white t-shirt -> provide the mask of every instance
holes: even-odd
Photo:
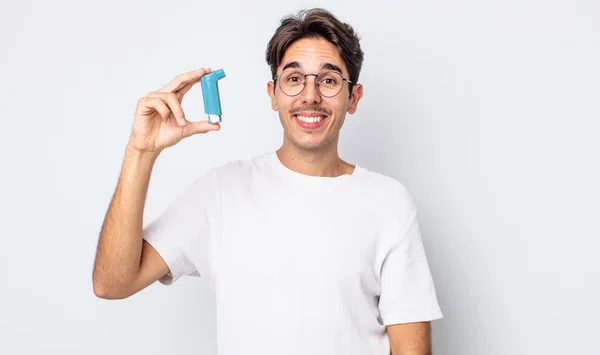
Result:
[[[164,259],[171,271],[159,281],[169,285],[183,275],[206,276],[216,298],[217,342],[219,355],[389,355],[390,350],[385,325],[442,319],[416,216],[417,208],[410,194],[400,182],[357,165],[352,174],[335,177],[316,177],[298,173],[284,166],[273,152],[249,160],[232,162],[210,170],[186,189],[158,218],[144,228],[144,237]]]

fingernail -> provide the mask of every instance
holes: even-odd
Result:
[[[182,117],[180,120],[180,124],[181,126],[185,126],[186,124],[185,117]]]

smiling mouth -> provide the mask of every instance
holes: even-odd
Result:
[[[295,118],[300,121],[304,123],[311,124],[320,122],[326,118],[326,115],[313,115],[309,116],[299,115],[294,115]]]
[[[314,130],[320,128],[326,120],[327,120],[328,116],[320,113],[309,114],[297,114],[293,115],[294,120],[298,126],[303,129],[310,130]]]

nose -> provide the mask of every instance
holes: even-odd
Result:
[[[321,96],[317,87],[316,83],[317,77],[314,75],[306,75],[305,86],[301,94],[301,99],[303,103],[311,104],[314,103],[320,103],[321,99]]]

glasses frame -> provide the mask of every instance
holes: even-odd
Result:
[[[291,95],[287,94],[280,86],[280,79],[282,75],[286,72],[293,71],[288,69],[277,75],[275,75],[274,80],[276,83],[276,88],[278,85],[280,89],[286,96],[293,97],[297,96],[301,94],[305,88],[308,81],[307,78],[309,76],[315,76],[315,85],[320,96],[328,98],[331,98],[336,96],[342,91],[344,86],[344,82],[347,82],[349,84],[354,84],[353,82],[346,78],[340,73],[334,70],[324,71],[318,74],[311,73],[307,74],[304,74],[304,81],[302,89],[297,93],[299,94]],[[317,80],[319,76],[325,73],[332,73],[332,72],[340,75],[342,79],[342,84],[339,91],[335,94],[330,96],[324,95],[323,94],[320,89],[320,85]]]

